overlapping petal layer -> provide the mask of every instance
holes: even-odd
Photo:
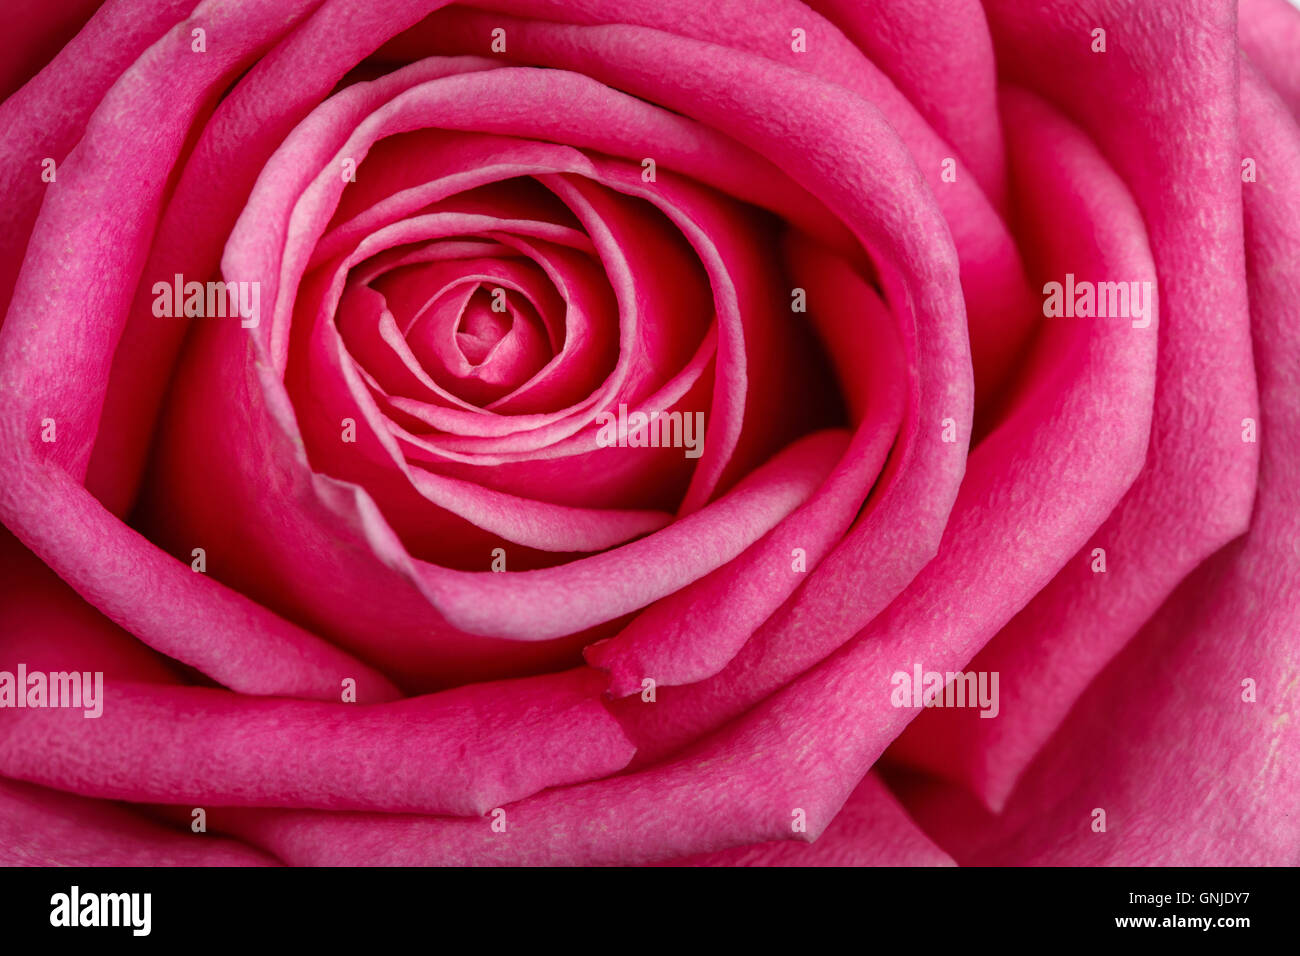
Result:
[[[1295,436],[1300,167],[1299,13],[1277,0],[1201,1],[1164,10],[1133,0],[1012,4],[742,0],[629,7],[606,0],[254,0],[116,0],[42,22],[25,14],[14,36],[67,45],[40,73],[14,59],[0,136],[0,523],[0,670],[103,672],[103,715],[40,705],[0,712],[0,852],[5,862],[109,863],[878,865],[1295,862]],[[914,669],[999,673],[998,714],[895,706],[890,675]],[[1118,314],[1051,316],[1037,290],[1062,278],[1144,291]],[[191,806],[205,806],[211,836],[187,832]],[[1110,833],[1086,825],[1102,807]]]

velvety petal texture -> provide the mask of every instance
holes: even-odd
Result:
[[[613,0],[124,0],[18,3],[0,40],[0,811],[0,863],[8,865],[654,865],[659,866],[1284,865],[1300,863],[1297,766],[1300,461],[1300,11],[1285,0],[1043,0],[675,0],[635,6]]]

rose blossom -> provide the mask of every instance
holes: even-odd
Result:
[[[1300,14],[1280,0],[1015,4],[1009,0],[727,0],[629,5],[608,0],[248,0],[111,0],[60,7],[23,3],[7,36],[1,127],[0,385],[0,861],[44,863],[537,864],[1274,864],[1296,862],[1300,389]],[[94,717],[73,693],[103,678]]]

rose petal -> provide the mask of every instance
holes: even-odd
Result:
[[[1236,56],[1230,21],[1189,12],[1177,30],[1138,43],[1127,33],[1115,39],[1129,51],[1121,71],[1103,63],[1060,26],[1026,32],[1018,16],[991,11],[995,27],[1018,69],[1069,100],[1127,184],[1142,211],[1158,273],[1162,323],[1151,453],[1142,474],[1111,517],[972,668],[1019,675],[1003,696],[1003,715],[996,720],[970,720],[948,710],[923,716],[909,751],[928,750],[924,765],[953,774],[996,808],[1090,681],[1198,563],[1247,528],[1255,489],[1256,445],[1242,442],[1242,419],[1258,419],[1240,250],[1240,160],[1234,120],[1236,92],[1217,78],[1232,74],[1231,58]],[[1053,79],[1066,55],[1076,60],[1091,84],[1066,86]],[[1099,104],[1132,95],[1135,83],[1145,107],[1142,114],[1116,114]],[[1034,133],[1034,167],[1058,148]],[[1107,574],[1092,573],[1093,548],[1106,550]],[[1181,169],[1177,183],[1152,171],[1161,166]],[[1183,134],[1189,124],[1200,130],[1194,150]],[[1190,36],[1209,61],[1182,44],[1180,36]],[[1102,222],[1106,207],[1097,206],[1084,221]],[[1059,208],[1042,213],[1054,225]],[[1198,87],[1190,90],[1186,76],[1198,77]],[[1003,110],[1009,127],[1017,115]]]
[[[1300,10],[1285,0],[1240,0],[1238,27],[1240,47],[1250,58],[1252,63],[1287,105],[1293,117],[1300,117],[1300,62],[1294,54],[1300,47]]]
[[[377,8],[367,0],[329,0],[316,8],[249,69],[207,122],[168,202],[145,266],[144,277],[214,277],[222,249],[246,196],[267,158],[284,137],[355,64],[391,34],[423,17],[441,1]],[[113,370],[87,479],[89,488],[115,513],[125,513],[135,495],[158,411],[188,324],[179,318],[159,319],[152,314],[152,282],[145,281],[136,290],[118,348],[113,354]],[[191,59],[189,28],[185,28],[181,63]],[[95,59],[116,42],[94,39]],[[174,110],[176,92],[170,90],[156,101]],[[229,29],[243,37],[238,23]]]
[[[126,866],[251,866],[279,865],[277,860],[239,842],[205,834],[197,835],[178,831],[147,820],[137,814],[102,801],[90,800],[0,778],[0,866],[64,866],[87,867]]]
[[[802,506],[737,559],[643,611],[616,638],[587,647],[586,660],[611,672],[611,692],[621,697],[640,690],[642,678],[650,676],[660,685],[688,683],[710,677],[727,664],[750,636],[787,599],[801,581],[842,538],[875,481],[897,434],[905,399],[906,383],[900,346],[894,343],[893,318],[870,287],[830,251],[794,251],[796,281],[806,287],[812,303],[812,316],[832,344],[832,352],[852,376],[846,387],[866,408],[846,455],[828,481]],[[795,571],[796,547],[802,551],[803,571]]]
[[[978,397],[983,405],[978,434],[997,421],[999,393],[1032,327],[1032,298],[1016,248],[997,212],[963,169],[952,183],[942,180],[942,163],[953,154],[882,74],[834,29],[801,6],[771,0],[780,17],[757,17],[746,2],[711,4],[708,16],[696,16],[694,6],[685,0],[630,7],[613,0],[598,5],[607,26],[574,26],[542,20],[522,20],[450,7],[431,17],[420,29],[429,31],[428,48],[445,53],[473,47],[474,40],[498,26],[508,31],[512,60],[575,70],[708,123],[725,132],[730,127],[714,106],[710,92],[699,88],[700,64],[707,59],[725,63],[753,89],[767,87],[778,95],[790,71],[773,69],[771,56],[857,94],[884,114],[929,182],[948,223],[960,260]],[[805,24],[815,55],[793,54],[786,22]],[[628,23],[643,23],[656,29],[635,28]],[[689,42],[686,36],[710,43]]]
[[[41,178],[41,163],[46,157],[56,161],[55,184],[64,160],[85,129],[87,121],[110,87],[149,46],[195,7],[197,0],[113,0],[102,7],[35,77],[11,97],[0,93],[0,129],[7,131],[0,143],[0,195],[7,197],[0,207],[0,314],[7,310],[33,224],[49,186]],[[24,81],[26,68],[15,55],[0,56],[10,73],[9,81],[0,80],[0,88]],[[37,52],[12,22],[4,38],[28,55]],[[75,6],[59,5],[60,21],[70,23],[89,6],[81,1]],[[47,17],[50,4],[39,4]]]
[[[1274,188],[1258,183],[1243,185],[1247,271],[1260,403],[1259,480],[1249,532],[1198,567],[1078,700],[1069,716],[1024,775],[999,816],[984,815],[982,827],[963,832],[950,823],[976,816],[950,787],[931,787],[908,806],[960,860],[981,864],[1012,862],[1018,865],[1295,866],[1300,835],[1300,742],[1294,717],[1300,707],[1300,657],[1294,635],[1300,625],[1300,498],[1295,448],[1300,437],[1300,409],[1294,400],[1300,373],[1300,329],[1293,319],[1300,283],[1295,254],[1300,238],[1300,134],[1283,103],[1246,62],[1242,66],[1242,148],[1259,159]],[[1105,832],[1095,831],[1098,808],[1105,811]],[[1248,703],[1246,678],[1255,683]]]
[[[102,715],[89,720],[77,709],[18,709],[0,722],[0,770],[6,776],[99,798],[209,806],[278,806],[474,815],[549,787],[607,775],[624,767],[634,750],[597,697],[604,684],[595,673],[580,670],[500,684],[477,684],[429,696],[370,706],[252,698],[218,690],[109,682],[104,685]]]
[[[950,857],[922,833],[876,774],[869,772],[823,833],[811,845],[796,841],[774,841],[669,861],[659,865],[680,866],[955,866]]]

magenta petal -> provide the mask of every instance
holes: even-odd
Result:
[[[774,841],[666,861],[661,866],[952,866],[953,860],[920,830],[875,773],[868,773],[823,833],[811,845],[796,841]]]
[[[280,806],[476,815],[544,789],[614,773],[628,762],[633,748],[597,697],[604,683],[593,672],[580,670],[500,684],[476,684],[435,695],[376,705],[259,699],[217,690],[105,682],[100,716],[89,720],[79,710],[27,709],[13,711],[0,726],[0,771],[3,775],[96,797],[139,802],[223,806]],[[56,762],[48,759],[52,747],[60,756]]]
[[[0,713],[0,862],[465,865],[1294,864],[1300,836],[1300,464],[1300,125],[1300,15],[1282,0],[712,0],[464,0],[107,0],[59,57],[0,107],[0,665],[104,669],[103,716],[33,706]],[[177,274],[257,284],[264,307],[254,323],[154,318],[153,284]],[[892,675],[913,669],[999,673],[998,716],[899,705]],[[91,12],[85,0],[46,13],[19,0],[1,41],[0,97],[31,77],[34,51]],[[1146,315],[1051,316],[1037,289],[1062,278],[1142,285]],[[612,410],[700,415],[702,448],[611,446],[600,420]],[[189,807],[209,806],[211,837],[185,832]],[[205,57],[188,49],[193,26],[211,34]],[[44,158],[58,159],[57,183],[35,175]]]
[[[104,5],[50,63],[18,92],[0,102],[0,127],[6,134],[0,141],[0,194],[6,198],[0,206],[0,314],[7,309],[23,256],[42,199],[52,184],[45,184],[37,173],[45,157],[56,160],[56,171],[61,169],[65,158],[84,132],[91,114],[109,89],[145,49],[196,6],[197,0],[114,0]],[[5,49],[5,70],[17,67],[20,60]],[[5,43],[19,40],[22,27],[5,31]],[[59,5],[60,16],[72,12],[67,5]],[[78,3],[83,11],[89,4]]]
[[[182,563],[119,522],[64,473],[45,468],[38,494],[25,473],[18,473],[0,492],[0,512],[23,542],[56,570],[90,603],[154,649],[202,671],[232,689],[251,694],[337,699],[343,678],[356,679],[359,700],[385,700],[396,696],[396,689],[382,675],[345,652],[282,619],[252,601]],[[150,581],[148,601],[140,600],[139,581]],[[33,509],[32,502],[43,502],[47,511]]]
[[[126,510],[136,494],[148,445],[188,322],[171,317],[160,320],[152,315],[152,279],[213,274],[218,268],[222,249],[241,206],[268,156],[292,127],[360,60],[388,35],[421,19],[437,2],[411,5],[410,9],[378,8],[353,0],[338,0],[320,5],[252,66],[209,119],[182,172],[161,221],[114,357],[110,384],[87,478],[88,486],[115,514]],[[158,101],[174,105],[176,91],[168,87]],[[181,56],[188,60],[190,36],[187,30]],[[282,5],[273,15],[284,17]]]
[[[1295,55],[1300,46],[1300,10],[1286,0],[1239,0],[1239,39],[1242,49],[1275,92],[1286,104],[1293,118],[1300,118],[1300,59]]]
[[[340,665],[356,672],[368,698],[385,697],[393,688],[373,670],[210,581],[197,576],[119,522],[77,483],[85,472],[109,370],[110,342],[119,329],[162,188],[200,99],[246,56],[285,30],[293,18],[261,9],[227,24],[219,13],[203,21],[213,29],[228,29],[242,41],[203,59],[203,67],[183,71],[184,85],[178,87],[170,65],[188,55],[189,29],[180,26],[157,44],[120,79],[91,120],[83,139],[62,166],[63,189],[49,196],[28,248],[29,267],[20,277],[0,339],[0,367],[11,390],[0,425],[8,437],[0,445],[0,516],[13,532],[92,603],[155,648],[200,668],[231,686],[253,693],[282,693],[332,697],[337,691]],[[42,419],[58,421],[61,440],[49,444],[38,441]],[[145,606],[138,583],[142,575],[157,584],[147,598],[164,609]],[[123,132],[133,121],[149,131],[136,142]],[[96,324],[79,320],[87,314],[111,314],[115,321]],[[124,199],[137,214],[120,215]],[[132,185],[124,198],[123,181]]]
[[[1092,112],[1100,101],[1072,84],[1069,92],[1141,210],[1160,284],[1161,333],[1150,457],[1133,488],[1060,573],[998,637],[974,667],[1019,675],[1007,691],[999,720],[970,720],[952,710],[924,714],[903,749],[930,752],[921,762],[967,784],[995,808],[1092,679],[1199,562],[1246,529],[1254,493],[1257,444],[1242,442],[1242,420],[1259,418],[1246,311],[1240,228],[1241,179],[1234,90],[1215,78],[1229,73],[1236,54],[1230,25],[1191,15],[1181,29],[1199,36],[1216,66],[1211,68],[1180,46],[1176,53],[1153,48],[1119,75],[1084,52],[1075,55],[1111,98],[1124,96],[1135,82],[1154,111],[1150,118]],[[1019,20],[1007,20],[1002,33],[1023,54],[1012,57],[1019,67],[1045,83],[1059,71],[1058,59],[1040,35],[1023,35]],[[1065,137],[1050,138],[1033,129],[1034,116],[1010,101],[1004,111],[1014,141],[1027,134],[1037,144],[1020,151],[1039,170],[1044,156],[1064,149]],[[1080,221],[1103,223],[1114,218],[1115,204],[1094,206]],[[1041,212],[1042,229],[1055,230],[1060,210],[1057,201]],[[1152,163],[1179,167],[1178,183],[1152,173]],[[1196,76],[1203,88],[1188,99],[1184,83],[1169,77]],[[1094,548],[1105,550],[1108,573],[1093,573]],[[1181,133],[1190,123],[1203,132],[1194,150]],[[1054,43],[1071,50],[1074,40],[1062,35]],[[1188,228],[1188,216],[1198,217],[1196,230]]]
[[[984,12],[978,0],[947,0],[939,16],[930,0],[811,0],[810,6],[838,26],[896,84],[909,103],[922,113],[936,132],[959,150],[972,172],[998,209],[1005,208],[1004,153],[996,101],[997,66]],[[933,51],[942,49],[943,57],[935,57]]]
[[[989,403],[982,411],[981,433],[996,418],[998,395],[1031,331],[1034,303],[1017,250],[997,211],[964,169],[949,183],[941,179],[942,163],[955,151],[941,142],[908,101],[829,24],[816,24],[816,17],[794,3],[782,10],[782,19],[757,18],[742,3],[726,3],[706,17],[692,16],[690,3],[661,3],[631,7],[606,0],[603,26],[576,26],[544,20],[518,20],[451,7],[426,22],[434,49],[473,48],[473,40],[501,24],[510,31],[513,59],[584,73],[730,133],[736,118],[717,108],[717,90],[701,79],[725,63],[729,83],[748,92],[751,103],[766,95],[779,103],[790,86],[793,70],[801,70],[800,83],[850,92],[864,109],[878,110],[909,149],[909,160],[925,178],[947,222],[959,256],[978,398]],[[791,55],[784,19],[798,16],[821,44],[815,56]],[[987,64],[982,64],[983,83],[991,83]],[[656,29],[628,25],[640,19]],[[780,53],[781,66],[767,57]]]
[[[168,683],[177,682],[180,668],[121,629],[84,600],[10,534],[0,528],[0,567],[5,571],[0,586],[0,620],[5,621],[0,633],[0,668],[13,673],[20,662],[31,670],[44,672],[78,670],[102,671],[107,679]]]
[[[828,708],[835,706],[825,683],[833,672],[879,688],[879,695],[839,706],[863,708],[858,716],[827,717],[830,723],[870,720],[875,729],[862,737],[861,745],[883,749],[915,713],[886,707],[890,674],[920,661],[925,667],[949,670],[968,659],[1053,576],[1103,520],[1140,471],[1145,456],[1155,377],[1156,325],[1135,329],[1128,318],[1058,321],[1047,326],[1020,401],[1003,424],[973,451],[938,554],[916,577],[900,597],[861,631],[849,647],[804,678],[807,696],[820,687]],[[667,691],[656,709],[621,708],[619,712],[633,722],[639,762],[683,744],[781,687],[843,643],[827,622],[809,595],[833,566],[833,553],[795,597],[766,623],[723,671],[701,684]],[[1061,233],[1061,265],[1072,264],[1104,276],[1115,272],[1155,283],[1140,218],[1120,185],[1098,161],[1095,153],[1076,133],[1068,139],[1070,149],[1042,182],[1063,191],[1091,222],[1093,197],[1105,196],[1115,227],[1094,239]],[[833,590],[824,598],[831,613],[847,615]],[[1045,176],[1046,147],[1034,152],[1036,176]],[[1067,136],[1067,125],[1051,123],[1054,142]],[[931,429],[923,441],[943,449],[937,431]],[[1060,201],[1054,196],[1042,213],[1053,217]],[[1015,576],[1000,573],[1010,560],[1019,571]],[[1104,407],[1095,402],[1097,392],[1110,396]],[[882,559],[868,550],[862,564]],[[876,506],[884,509],[889,493]]]
[[[1268,170],[1274,189],[1243,183],[1246,262],[1260,414],[1258,487],[1248,531],[1192,572],[1154,616],[1088,687],[1011,794],[1001,815],[970,832],[953,831],[942,820],[954,818],[952,797],[941,792],[915,810],[963,861],[996,864],[1295,866],[1300,833],[1300,738],[1294,716],[1300,709],[1300,660],[1295,635],[1300,625],[1300,496],[1296,449],[1300,441],[1300,409],[1295,400],[1300,373],[1300,326],[1293,320],[1300,287],[1295,251],[1300,245],[1300,133],[1284,105],[1247,64],[1242,73],[1242,147]],[[1106,832],[1094,831],[1097,808],[1106,812]]]
[[[63,866],[86,867],[129,866],[278,866],[278,861],[257,850],[234,841],[208,834],[199,835],[159,825],[118,806],[0,778],[0,866]]]
[[[814,317],[853,377],[848,387],[852,402],[866,405],[845,458],[810,500],[732,562],[645,610],[614,639],[586,648],[588,662],[611,671],[611,693],[621,696],[637,692],[646,676],[663,685],[688,683],[712,676],[727,664],[751,635],[785,600],[841,539],[861,507],[895,440],[903,408],[906,384],[900,347],[890,347],[893,320],[873,290],[827,250],[795,253],[797,280],[808,287]]]

